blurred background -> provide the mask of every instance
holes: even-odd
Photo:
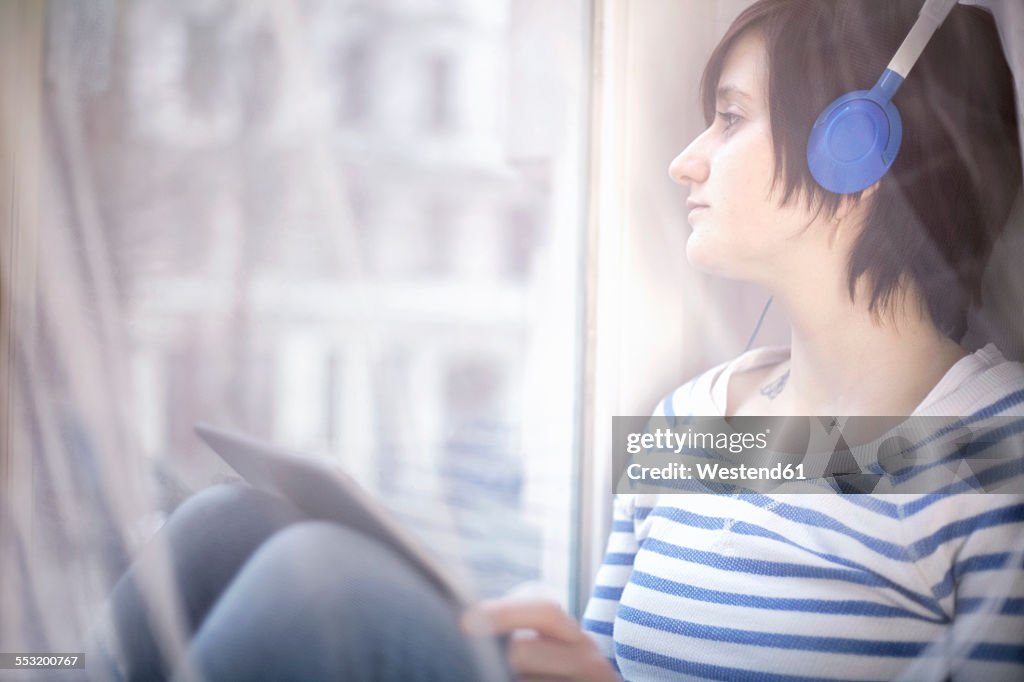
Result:
[[[77,627],[47,621],[60,601],[90,611],[138,549],[191,492],[236,476],[192,432],[200,420],[331,461],[354,475],[481,596],[494,596],[527,583],[543,583],[548,594],[569,603],[580,400],[587,78],[590,16],[584,0],[549,3],[539,0],[256,1],[57,0],[7,3],[2,12],[9,60],[5,94],[19,95],[4,111],[5,174],[19,185],[4,206],[32,206],[9,227],[4,288],[21,320],[4,337],[19,377],[4,384],[10,428],[2,464],[9,491],[3,546],[22,550],[25,561],[6,568],[36,589],[36,599],[7,592],[6,605],[29,604],[10,624],[65,641]]]
[[[68,162],[68,184],[94,197],[91,209],[105,250],[130,383],[126,418],[135,426],[140,454],[154,465],[154,490],[165,512],[209,482],[232,474],[193,434],[198,419],[336,461],[387,502],[431,546],[467,568],[481,594],[497,595],[522,582],[541,578],[566,592],[578,345],[581,241],[582,63],[587,45],[582,2],[547,3],[538,1],[244,2],[192,0],[185,2],[49,2],[44,63]]]
[[[297,450],[332,457],[380,495],[433,545],[459,553],[484,593],[495,594],[542,574],[559,585],[565,582],[576,329],[572,315],[579,293],[578,170],[583,130],[578,125],[584,16],[579,2],[370,2],[232,3],[132,2],[103,15],[96,4],[69,3],[52,25],[109,21],[110,40],[86,63],[73,51],[75,30],[51,42],[58,72],[80,67],[78,119],[111,252],[133,383],[133,411],[144,455],[157,462],[166,495],[202,486],[219,463],[191,432],[195,420],[218,423]]]
[[[697,102],[698,79],[714,43],[748,0],[45,0],[0,0],[0,295],[0,418],[3,503],[0,507],[0,642],[49,642],[71,651],[126,563],[188,494],[234,476],[192,433],[197,420],[256,436],[307,456],[326,458],[353,474],[483,597],[537,584],[575,613],[582,611],[609,527],[611,415],[646,414],[674,386],[743,350],[768,295],[764,290],[695,273],[685,261],[685,191],[667,177],[668,162],[705,126]],[[995,287],[1002,317],[1020,325],[1024,287],[1019,276]],[[787,322],[771,310],[756,345],[787,342]]]

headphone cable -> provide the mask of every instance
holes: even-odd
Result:
[[[769,308],[773,300],[773,295],[770,295],[765,305],[753,331],[743,351],[745,353],[750,349],[760,329]]]

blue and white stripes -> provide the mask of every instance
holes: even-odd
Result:
[[[767,495],[632,494],[616,496],[606,558],[596,578],[583,625],[627,680],[893,680],[915,664],[914,679],[1024,680],[1024,496],[1014,494],[846,495],[827,494]],[[1003,416],[1024,415],[1024,368],[1006,361],[985,363],[976,375],[919,410],[933,414]],[[678,414],[720,414],[713,398],[717,368],[673,393],[662,405]]]

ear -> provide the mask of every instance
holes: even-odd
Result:
[[[860,192],[859,198],[854,199],[847,195],[842,199],[835,215],[835,218],[841,221],[847,218],[850,214],[865,210],[870,206],[872,198],[878,190],[881,180],[880,180]]]

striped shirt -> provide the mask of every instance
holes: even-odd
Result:
[[[627,680],[883,680],[904,679],[1024,680],[1024,496],[1013,494],[845,495],[828,494],[766,495],[749,493],[733,495],[683,494],[615,495],[612,530],[582,625]],[[1024,416],[1024,365],[1007,361],[992,344],[956,363],[912,414],[923,416]],[[734,372],[780,361],[789,353],[784,347],[754,350],[702,374],[667,396],[655,415],[723,415],[728,377]]]

